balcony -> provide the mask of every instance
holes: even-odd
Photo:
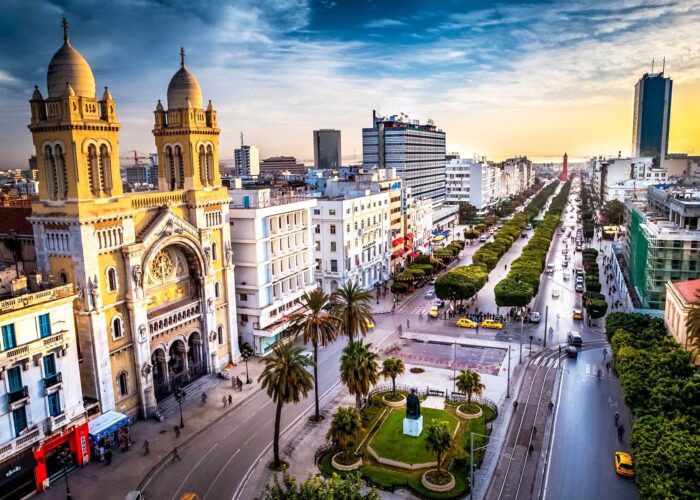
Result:
[[[16,438],[0,446],[0,462],[16,454],[22,450],[44,439],[44,434],[41,428],[38,427],[32,430],[28,430],[23,434]]]
[[[183,305],[178,306],[171,309],[169,308],[149,313],[149,332],[151,336],[158,335],[192,322],[201,320],[201,305],[198,299],[187,302]]]
[[[51,336],[34,340],[28,343],[15,348],[0,352],[0,368],[10,365],[22,359],[26,359],[36,355],[42,354],[48,350],[56,347],[67,348],[68,346],[67,341],[64,341],[64,332],[59,332]]]
[[[63,373],[59,372],[51,376],[43,378],[43,384],[47,394],[53,393],[61,388],[63,383],[62,378],[62,374]]]
[[[24,405],[28,402],[29,398],[28,386],[24,386],[19,389],[13,392],[8,392],[8,402],[11,410],[14,410]]]
[[[51,433],[56,432],[65,426],[68,422],[68,420],[65,411],[59,415],[55,416],[50,416],[48,420],[48,426]]]

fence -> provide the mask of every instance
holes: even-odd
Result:
[[[493,401],[487,398],[478,395],[473,395],[471,399],[473,402],[482,405],[487,406],[491,409],[498,415],[498,408],[497,404]],[[452,402],[466,401],[467,399],[466,394],[462,393],[452,392],[449,398]]]
[[[320,457],[329,451],[335,448],[333,443],[327,443],[317,448],[314,454],[314,464],[317,464]]]

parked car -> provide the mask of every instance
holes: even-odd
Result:
[[[530,313],[529,321],[532,323],[539,323],[541,319],[541,316],[539,312],[535,311],[534,311]]]
[[[481,327],[484,328],[499,329],[499,330],[503,328],[503,324],[500,322],[489,319],[486,319],[481,322]]]
[[[577,349],[573,346],[569,345],[565,349],[567,357],[576,359],[578,355],[578,353]]]
[[[582,339],[580,333],[577,331],[569,331],[567,337],[568,345],[577,347],[582,346]]]
[[[554,288],[553,290],[552,288],[552,298],[559,298],[560,296],[560,292],[558,288]]]
[[[432,305],[428,313],[429,316],[433,318],[438,318],[440,313],[437,305]]]
[[[563,272],[563,280],[565,281],[569,281],[570,279],[570,274],[567,272]],[[568,267],[566,266],[565,266],[563,267]]]
[[[617,451],[614,456],[615,469],[617,474],[623,476],[632,477],[635,475],[633,465],[633,461],[631,455],[625,452]]]
[[[474,321],[466,317],[460,317],[455,324],[456,326],[464,328],[476,328],[478,324]]]
[[[367,329],[371,329],[375,328],[375,325],[373,321],[372,320],[368,320],[367,319],[366,324]]]
[[[527,224],[525,229],[527,230],[531,230],[532,229],[532,225],[529,223]]]
[[[434,285],[436,282],[436,278],[432,278],[428,283],[431,285]]]
[[[568,268],[568,263],[569,263],[568,259],[565,259],[562,263],[562,267],[564,268]],[[566,274],[564,275],[568,277],[568,273],[564,273]]]
[[[582,310],[580,309],[574,309],[572,314],[572,318],[575,320],[582,320],[583,318]]]
[[[578,252],[582,251],[582,246],[579,244],[577,244],[575,248],[576,251]]]
[[[432,299],[435,297],[435,293],[434,290],[430,289],[432,290],[427,291],[425,295],[425,298],[428,299]]]
[[[445,301],[439,299],[434,302],[434,306],[435,306],[439,309],[445,307]]]
[[[551,264],[547,264],[546,273],[549,274],[553,274],[554,272],[555,267],[553,263],[549,263]]]
[[[487,237],[482,235],[479,239],[479,242],[483,243],[487,241]]]
[[[575,287],[575,291],[579,293],[583,293],[584,289],[584,287],[582,283],[577,283]]]

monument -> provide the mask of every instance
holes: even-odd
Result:
[[[417,437],[421,434],[423,425],[423,417],[420,411],[420,401],[415,389],[411,389],[411,393],[407,396],[406,407],[406,415],[403,421],[403,434],[411,436]]]

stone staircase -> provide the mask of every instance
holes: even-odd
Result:
[[[183,388],[186,393],[186,398],[183,407],[201,403],[201,393],[206,392],[209,398],[206,405],[221,405],[221,401],[212,397],[215,392],[222,384],[226,384],[230,387],[230,380],[223,381],[214,374],[207,374],[195,380]],[[172,394],[158,403],[158,408],[162,415],[166,418],[179,413],[179,405]]]

